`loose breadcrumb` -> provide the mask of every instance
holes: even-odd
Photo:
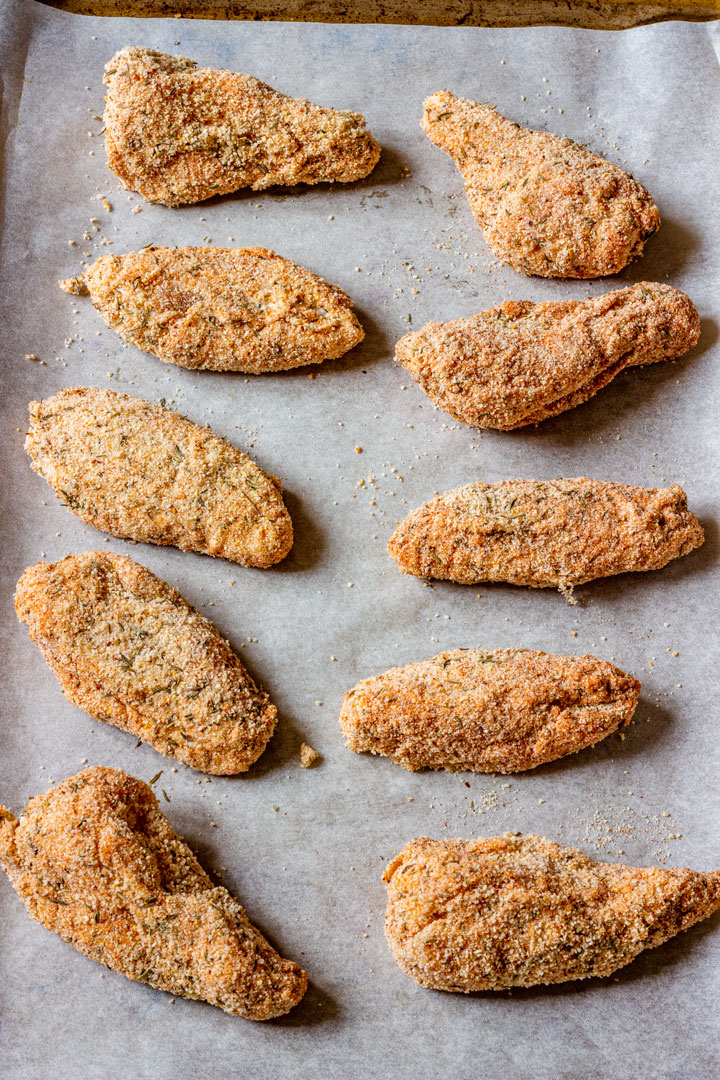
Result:
[[[301,744],[300,752],[301,764],[303,768],[311,768],[320,758],[320,754],[305,742]]]

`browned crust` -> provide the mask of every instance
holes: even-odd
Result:
[[[125,47],[106,64],[107,102],[104,117],[108,166],[126,186],[152,201],[172,206],[196,202],[247,187],[257,191],[271,186],[356,181],[370,174],[381,152],[359,113],[335,110],[281,94],[249,75],[210,69],[197,69],[194,60],[143,48]]]
[[[151,247],[122,256],[102,256],[78,277],[59,284],[68,291],[77,292],[86,284],[93,303],[107,324],[127,341],[169,363],[192,369],[223,370],[256,373],[281,371],[340,357],[364,339],[364,331],[351,309],[351,301],[343,291],[295,263],[263,248]]]
[[[383,876],[388,893],[385,929],[391,952],[403,971],[425,987],[456,992],[495,990],[610,975],[633,960],[642,951],[662,943],[720,908],[720,871],[702,874],[688,869],[638,868],[599,862],[577,851],[531,835],[442,841],[420,838],[411,841],[388,866]]]
[[[642,251],[646,239],[660,227],[660,215],[647,190],[623,170],[567,138],[522,127],[500,115],[494,108],[442,91],[425,100],[422,125],[428,137],[454,159],[463,176],[472,212],[494,254],[522,273],[547,277],[592,278],[617,273]]]
[[[466,650],[460,649],[362,681],[345,696],[340,721],[349,749],[388,756],[410,770],[425,768],[511,773],[527,770],[592,745],[631,720],[640,692],[640,683],[611,664],[589,656],[559,656],[533,650]]]
[[[278,479],[262,471],[249,457],[225,439],[170,410],[139,398],[96,388],[66,388],[47,400],[30,403],[31,428],[25,444],[35,470],[44,477],[64,504],[87,523],[116,536],[224,557],[245,566],[267,567],[284,559],[293,544],[292,522],[284,504]]]
[[[128,977],[180,996],[208,1001],[228,1012],[259,1021],[284,1014],[300,1001],[306,989],[307,975],[296,963],[281,958],[248,919],[242,907],[223,887],[215,886],[160,811],[150,786],[115,768],[89,768],[30,801],[20,821],[0,807],[0,861],[32,917],[92,959]]]
[[[26,624],[69,700],[95,718],[129,731],[166,755],[202,771],[217,774],[232,774],[246,771],[262,753],[273,732],[277,714],[266,693],[259,691],[236,655],[211,622],[193,609],[177,590],[131,559],[108,552],[85,552],[51,564],[39,563],[26,569],[18,585],[14,604],[19,618]]]
[[[469,425],[507,430],[542,421],[589,399],[626,367],[675,359],[696,344],[701,330],[698,311],[685,293],[660,283],[644,282],[581,302],[507,302],[468,318],[443,323],[431,322],[418,331],[404,336],[396,345],[395,356],[439,407]]]
[[[655,570],[704,543],[703,529],[688,508],[686,494],[677,484],[663,490],[582,478],[545,481],[515,480],[467,485],[435,497],[408,516],[392,535],[388,549],[402,571],[420,577],[446,579],[468,584],[494,580],[538,588],[555,586],[564,589],[598,578],[631,571]]]

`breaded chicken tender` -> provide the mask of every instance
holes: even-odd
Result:
[[[565,137],[526,129],[500,115],[495,108],[442,91],[425,100],[422,125],[429,138],[451,156],[462,173],[471,210],[494,255],[522,273],[547,277],[594,278],[618,273],[642,251],[646,239],[660,227],[660,215],[648,192],[626,172]]]
[[[105,67],[105,81],[108,86],[104,119],[108,167],[128,187],[151,201],[173,206],[197,202],[246,187],[257,190],[272,186],[356,181],[369,175],[379,159],[380,149],[359,113],[318,106],[306,100],[288,97],[249,75],[210,69],[197,69],[195,61],[145,48],[125,47]]]
[[[292,523],[283,501],[279,479],[262,471],[247,455],[213,432],[160,405],[109,390],[83,387],[65,389],[43,401],[30,403],[31,427],[25,446],[33,461],[33,469],[47,480],[60,500],[85,522],[115,536],[219,556],[246,566],[267,567],[281,561],[292,547]]]
[[[195,610],[175,588],[129,558],[108,552],[91,551],[49,564],[42,562],[28,568],[17,585],[15,608],[58,679],[67,699],[95,718],[126,730],[164,754],[202,771],[217,774],[233,774],[246,771],[262,753],[273,732],[277,714],[266,693],[259,691],[240,661],[212,623]]]
[[[65,291],[78,293],[88,289],[93,303],[106,323],[127,341],[169,363],[192,369],[227,370],[255,373],[280,371],[339,357],[363,340],[364,333],[344,292],[291,261],[263,248],[151,247],[122,256],[110,255],[101,257],[79,276],[59,283]]]
[[[641,868],[599,862],[575,850],[532,835],[437,841],[421,837],[410,842],[388,866],[383,876],[388,892],[385,931],[393,956],[404,972],[425,987],[454,992],[496,990],[607,976],[631,962],[642,951],[659,945],[720,909],[720,871],[701,873],[687,869]]]
[[[533,650],[511,649],[485,651],[460,649],[362,681],[345,696],[340,721],[349,749],[388,756],[409,770],[425,768],[505,773],[524,771],[592,745],[631,720],[640,692],[640,683],[611,664],[589,656],[559,656]]]
[[[0,862],[32,917],[92,959],[124,975],[175,995],[207,1001],[229,1013],[260,1021],[282,1015],[298,1004],[305,992],[308,977],[296,963],[282,958],[248,919],[241,905],[223,888],[214,884],[160,811],[150,786],[119,769],[91,767],[30,801],[20,820],[0,806]]]
[[[476,427],[509,430],[544,420],[586,401],[626,367],[678,358],[698,341],[700,330],[699,315],[691,300],[682,292],[662,283],[642,283],[581,302],[507,302],[468,318],[443,323],[433,322],[397,341],[395,356],[439,407],[465,423]]]
[[[404,573],[471,584],[493,580],[537,588],[556,586],[566,592],[587,581],[624,572],[660,569],[673,559],[686,554],[704,542],[703,528],[687,507],[686,494],[677,484],[663,490],[582,478],[543,481],[521,480],[470,484],[435,497],[405,518],[391,538],[388,550]]]

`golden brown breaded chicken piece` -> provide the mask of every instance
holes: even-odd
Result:
[[[65,389],[43,401],[30,403],[31,428],[24,445],[33,460],[33,469],[48,481],[61,501],[85,522],[115,536],[219,556],[246,566],[267,567],[285,558],[293,543],[292,523],[282,498],[280,480],[260,469],[248,456],[217,434],[158,404],[108,390],[84,387]]]
[[[626,172],[566,137],[526,129],[500,115],[494,108],[442,91],[425,100],[422,125],[429,138],[451,156],[462,173],[471,210],[494,255],[522,273],[546,277],[593,278],[617,273],[642,251],[646,239],[660,227],[660,215],[648,192]]]
[[[246,771],[262,753],[273,732],[277,714],[266,693],[259,691],[240,661],[214,625],[193,608],[175,588],[129,558],[108,552],[91,551],[49,564],[42,562],[28,568],[18,583],[15,608],[58,679],[67,699],[95,718],[127,730],[162,753],[200,770],[215,774],[233,774]]]
[[[207,1001],[229,1013],[260,1021],[286,1013],[300,1001],[306,989],[307,975],[296,963],[282,958],[248,919],[241,905],[223,887],[215,886],[161,812],[150,786],[119,769],[91,767],[31,800],[20,820],[0,806],[0,862],[32,917],[92,959],[132,979],[176,995]]]
[[[111,255],[101,257],[80,276],[59,283],[66,292],[80,293],[87,287],[93,303],[107,324],[127,341],[169,363],[192,369],[227,370],[255,373],[280,371],[339,357],[363,340],[365,334],[351,309],[351,301],[345,293],[304,268],[264,248],[150,247],[123,256]]]
[[[345,695],[340,721],[349,749],[388,756],[409,770],[425,768],[505,773],[524,771],[582,749],[606,737],[631,719],[642,687],[639,682],[611,664],[588,655],[576,657],[554,655],[534,650],[506,649],[488,651],[460,649],[365,680]]]
[[[555,586],[565,591],[590,580],[625,572],[658,569],[704,543],[703,529],[687,507],[686,494],[677,484],[663,490],[582,478],[545,481],[517,480],[470,484],[435,497],[405,518],[391,538],[388,549],[403,572],[426,578],[447,579],[466,584],[496,581],[539,588]]]
[[[397,341],[395,356],[439,407],[465,423],[478,427],[509,430],[544,420],[584,402],[612,380],[625,367],[678,358],[698,341],[700,330],[699,315],[691,300],[682,292],[662,283],[642,283],[581,302],[507,302],[468,318],[443,323],[433,322]]]
[[[108,166],[127,188],[139,192],[150,201],[176,207],[247,187],[257,191],[271,186],[355,181],[364,178],[375,168],[381,149],[368,130],[361,114],[319,106],[309,101],[286,96],[249,75],[222,70],[197,69],[195,61],[145,48],[125,47],[105,67],[105,81],[108,87],[104,117]]]
[[[383,876],[388,892],[385,930],[392,954],[404,972],[425,987],[454,992],[497,990],[609,975],[628,964],[644,949],[656,947],[720,908],[720,871],[701,873],[686,869],[638,868],[595,861],[581,852],[539,837],[519,835],[468,840],[413,839],[388,866]]]

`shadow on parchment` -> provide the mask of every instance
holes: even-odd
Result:
[[[679,584],[689,578],[700,577],[716,563],[718,554],[718,524],[712,519],[700,519],[700,523],[703,528],[705,538],[702,546],[685,555],[676,558],[660,569],[656,570],[630,572],[596,580],[580,587],[577,593],[581,607],[583,595],[588,601],[604,603],[630,596],[637,590],[648,588],[651,584],[657,588],[664,586],[671,587]],[[662,609],[662,599],[659,593],[659,608]],[[692,504],[688,509],[693,510]]]
[[[195,212],[198,206],[209,207],[254,201],[270,200],[274,203],[300,198],[310,193],[325,195],[342,191],[360,191],[365,193],[380,190],[385,186],[396,184],[407,178],[407,168],[405,160],[395,148],[389,145],[383,145],[378,163],[370,174],[365,178],[347,183],[322,181],[316,184],[303,183],[290,186],[275,185],[261,190],[254,190],[248,187],[240,188],[236,191],[203,200],[199,203],[193,203],[171,208],[175,213]]]
[[[650,747],[654,747],[670,738],[676,721],[674,716],[666,707],[644,699],[641,693],[635,712],[629,724],[589,747],[554,761],[545,763],[532,770],[534,776],[557,777],[585,766],[594,767],[601,763],[622,758],[623,762],[630,762],[633,758],[645,755]]]
[[[617,288],[626,282],[653,281],[668,281],[671,285],[673,276],[679,275],[693,258],[699,245],[697,236],[683,223],[674,219],[663,217],[660,229],[647,240],[642,257],[634,260],[622,271],[621,275],[607,280],[618,281]]]
[[[609,442],[616,440],[618,432],[631,438],[639,407],[644,410],[656,395],[667,392],[668,386],[679,382],[675,394],[683,393],[683,382],[691,377],[693,369],[701,358],[715,346],[720,336],[720,328],[714,318],[702,317],[701,322],[701,334],[697,345],[676,360],[626,368],[589,400],[556,416],[532,425],[501,433],[503,440],[518,441],[529,436],[537,443],[547,441],[557,446],[572,449],[580,445],[587,445],[589,438],[600,436]],[[658,426],[658,446],[662,446],[663,430]]]
[[[688,963],[688,953],[707,935],[718,932],[720,928],[720,911],[716,911],[713,915],[690,928],[678,934],[662,945],[644,950],[626,966],[609,976],[589,978],[551,985],[517,988],[500,991],[476,991],[466,995],[471,998],[490,1001],[501,999],[513,1001],[524,1001],[547,998],[558,999],[576,997],[602,988],[605,994],[613,984],[631,985],[641,980],[658,976],[664,977],[668,970],[682,963]]]
[[[700,517],[700,523],[704,530],[705,540],[702,546],[686,555],[674,559],[664,567],[657,570],[628,572],[596,579],[578,586],[573,590],[572,599],[578,610],[582,610],[596,603],[611,605],[615,601],[624,601],[635,592],[651,587],[674,586],[689,578],[700,576],[716,563],[718,555],[718,525],[714,520]],[[446,603],[452,603],[452,594],[457,590],[474,589],[480,591],[484,603],[502,606],[504,596],[514,598],[524,587],[501,582],[480,582],[472,586],[443,580],[426,580],[418,578],[418,586],[432,589]],[[551,602],[563,605],[569,602],[558,591],[551,588],[532,590],[540,595],[535,598],[535,603]]]
[[[625,763],[635,757],[646,755],[650,747],[654,747],[671,737],[676,720],[672,713],[665,707],[643,699],[642,693],[636,709],[628,725],[614,732],[592,745],[553,761],[546,762],[530,770],[532,775],[556,778],[583,768],[594,768],[600,763],[621,759]],[[385,757],[366,755],[367,761],[366,768],[381,774],[384,770],[395,767]],[[458,777],[471,779],[477,775],[469,770],[457,772]],[[498,780],[507,778],[502,774],[490,773],[482,775],[494,776]],[[430,776],[433,770],[429,769],[416,770]],[[521,777],[527,773],[512,774]]]
[[[303,1027],[316,1026],[336,1018],[339,1013],[339,1007],[333,998],[309,979],[307,990],[302,1000],[289,1013],[266,1022],[285,1027]],[[213,881],[219,883],[219,874],[208,867],[218,864],[220,853],[207,843],[207,833],[199,825],[197,830],[186,826],[183,831],[183,838],[196,856],[201,865],[210,875]],[[235,884],[239,873],[235,872],[226,876],[232,879],[222,884],[242,905],[252,923],[280,955],[294,960],[303,967],[305,962],[304,952],[288,955],[293,950],[287,950],[276,942],[271,934],[266,931],[261,920],[253,910],[253,905],[245,903],[242,893],[242,885]]]
[[[369,374],[364,370],[379,360],[392,358],[394,351],[394,341],[390,339],[373,316],[365,309],[353,304],[353,310],[366,334],[364,340],[344,355],[335,359],[326,360],[320,363],[292,369],[279,375],[285,381],[300,380],[300,385],[304,386],[301,380],[310,378],[317,387],[326,376],[361,369],[363,374]],[[356,392],[359,401],[364,388],[359,386]]]
[[[266,1022],[274,1027],[292,1028],[317,1026],[337,1018],[340,1012],[337,1002],[318,986],[309,979],[306,993],[300,1003],[288,1013]],[[301,954],[298,962],[302,963],[303,958]]]
[[[262,571],[268,577],[306,572],[312,569],[318,562],[324,549],[326,540],[311,511],[307,510],[303,501],[290,490],[283,488],[282,496],[293,523],[293,545],[287,556],[279,563]]]
[[[275,730],[266,748],[257,761],[253,764],[248,772],[240,775],[237,779],[242,784],[248,784],[261,779],[274,772],[287,768],[290,763],[297,767],[300,760],[300,749],[305,738],[292,721],[284,712],[279,712]]]

